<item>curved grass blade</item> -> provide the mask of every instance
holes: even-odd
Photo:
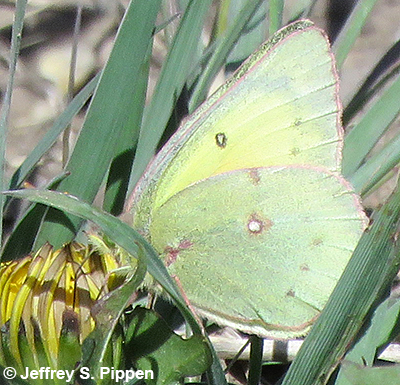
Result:
[[[26,211],[23,216],[19,221],[7,241],[3,248],[2,255],[2,260],[5,261],[12,260],[28,254],[31,252],[37,237],[38,232],[43,222],[45,216],[49,209],[48,206],[32,204]],[[64,173],[52,180],[47,187],[47,188],[51,190],[55,189],[64,178],[69,175]]]
[[[398,236],[398,230],[400,214],[400,189],[398,188],[387,203],[373,215],[370,226],[364,233],[353,255],[325,307],[303,344],[296,358],[291,365],[282,385],[292,385],[296,384],[307,385],[324,384],[347,350],[355,341],[358,333],[364,322],[368,321],[374,307],[378,306],[378,302],[387,291],[398,270],[400,259]]]
[[[164,265],[158,255],[149,243],[138,233],[132,228],[115,217],[88,204],[71,195],[59,192],[44,190],[31,190],[16,190],[3,192],[16,198],[25,199],[61,210],[93,222],[100,227],[104,234],[134,257],[139,256],[138,243],[143,250],[143,261],[147,267],[148,271],[153,277],[173,299],[176,305],[182,313],[195,333],[202,334],[199,326],[187,306],[175,283],[168,273]]]
[[[43,205],[33,205],[25,214],[23,218],[18,222],[13,232],[5,244],[3,251],[1,260],[6,261],[13,260],[28,254],[32,251],[38,232],[43,222],[45,216],[49,208]]]
[[[202,334],[202,330],[197,321],[189,309],[179,290],[167,271],[164,265],[155,251],[139,233],[129,226],[113,216],[107,213],[95,208],[84,202],[80,201],[75,197],[63,193],[45,190],[30,190],[15,190],[2,193],[7,194],[16,198],[25,199],[38,203],[59,209],[93,222],[100,227],[103,232],[114,242],[124,249],[132,256],[139,256],[138,243],[143,250],[143,259],[148,271],[153,277],[173,299],[175,304],[185,318],[188,323],[195,334]],[[208,372],[208,376],[210,383],[217,385],[224,385],[226,382],[220,363],[215,351],[210,344],[213,361],[211,368]]]
[[[374,191],[376,185],[380,184],[382,179],[386,177],[391,171],[400,161],[400,136],[398,136],[386,145],[381,151],[370,158],[352,175],[348,178],[357,192],[364,196],[369,194],[373,189]]]

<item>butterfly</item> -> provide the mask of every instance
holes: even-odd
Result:
[[[200,314],[221,325],[227,325],[249,333],[276,338],[289,338],[304,335],[319,315],[350,257],[363,231],[366,222],[359,198],[353,191],[351,185],[340,175],[343,140],[338,92],[338,78],[332,53],[326,35],[307,20],[292,23],[279,31],[244,63],[233,76],[199,107],[181,126],[151,162],[135,188],[132,200],[133,226],[144,234],[159,253],[171,274],[176,276],[189,302]]]

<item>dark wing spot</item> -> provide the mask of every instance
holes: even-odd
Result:
[[[300,154],[300,149],[297,147],[293,147],[290,151],[290,155],[293,156],[298,156],[296,155]]]
[[[300,265],[300,270],[303,271],[309,271],[310,269],[308,265],[307,264],[304,264]]]
[[[323,242],[324,241],[320,238],[316,238],[312,240],[312,246],[318,246],[322,244]]]
[[[227,138],[225,134],[223,133],[217,133],[215,136],[216,143],[218,147],[223,148],[225,148],[227,144]]]
[[[189,249],[194,244],[190,241],[188,240],[184,240],[179,243],[178,247],[175,248],[170,246],[167,246],[164,250],[165,257],[164,262],[166,266],[167,267],[168,267],[175,262],[181,250]]]
[[[253,185],[258,185],[261,179],[257,168],[252,168],[249,173],[250,179]]]
[[[295,297],[295,291],[292,289],[290,289],[286,294],[287,297]]]
[[[167,246],[164,250],[165,257],[164,262],[166,267],[168,267],[175,262],[178,256],[180,250],[178,249],[180,248],[174,248],[170,246]]]

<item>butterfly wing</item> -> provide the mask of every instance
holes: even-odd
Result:
[[[237,169],[285,164],[306,164],[325,167],[333,171],[339,169],[342,133],[339,121],[339,110],[337,76],[327,40],[323,32],[304,21],[295,23],[283,30],[257,52],[238,70],[236,74],[197,110],[183,125],[164,147],[151,164],[137,186],[133,201],[136,227],[145,231],[153,215],[152,211],[178,192],[193,183],[220,173]]]
[[[277,337],[297,336],[304,333],[322,309],[347,263],[363,229],[363,216],[357,208],[358,202],[350,187],[343,179],[333,174],[313,167],[295,166],[257,168],[228,172],[200,181],[177,193],[155,211],[150,229],[155,247],[163,257],[172,274],[176,275],[192,305],[209,318],[221,323],[233,326],[249,333]]]
[[[324,34],[309,22],[303,21],[292,24],[279,32],[244,64],[233,77],[203,104],[181,127],[155,158],[136,187],[133,197],[134,226],[145,234],[164,259],[171,273],[177,275],[191,303],[203,314],[225,325],[231,325],[247,332],[282,338],[304,334],[320,312],[344,268],[361,234],[365,219],[356,196],[351,191],[351,187],[339,176],[342,144],[337,77],[331,52]]]

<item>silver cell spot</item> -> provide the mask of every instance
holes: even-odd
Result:
[[[225,134],[223,133],[219,133],[215,135],[215,138],[217,146],[221,148],[225,148],[227,144],[227,138]]]
[[[261,221],[256,219],[251,219],[248,224],[248,228],[250,232],[255,233],[259,233],[262,231],[263,225]]]

